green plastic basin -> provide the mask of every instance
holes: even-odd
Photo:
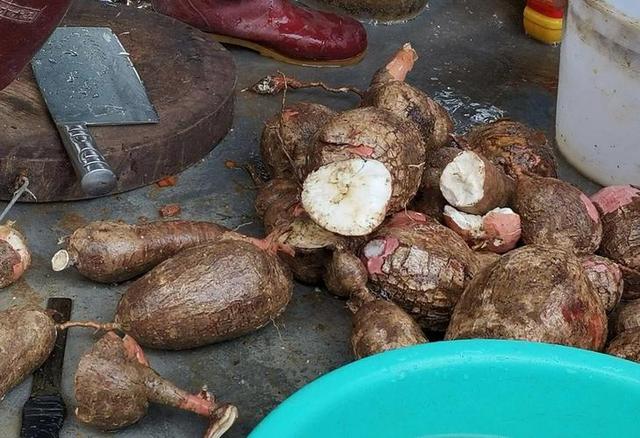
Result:
[[[525,437],[547,438],[556,437],[640,437],[640,365],[602,354],[562,346],[516,341],[471,340],[433,343],[389,352],[358,361],[336,370],[316,380],[295,393],[263,420],[251,434],[250,438],[298,438],[367,437],[404,438],[431,437],[446,438]]]

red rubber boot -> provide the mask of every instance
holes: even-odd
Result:
[[[241,46],[257,51],[263,55],[282,61],[297,64],[323,66],[340,66],[353,64],[359,62],[363,56],[367,46],[366,32],[362,24],[351,18],[330,13],[322,12],[296,5],[288,0],[152,0],[154,8],[157,12],[170,16],[213,34],[218,41]]]

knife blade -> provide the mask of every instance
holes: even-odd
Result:
[[[110,27],[59,27],[32,60],[32,68],[42,94],[76,172],[80,179],[83,190],[89,195],[100,196],[111,192],[116,186],[117,178],[99,150],[88,126],[158,123],[159,119],[128,53]]]
[[[58,438],[66,413],[66,406],[61,394],[60,388],[66,343],[66,331],[58,333],[54,349],[49,357],[40,368],[35,371],[30,396],[23,407],[22,416],[21,438]],[[72,306],[72,300],[67,298],[49,298],[47,308],[55,311],[53,318],[58,323],[63,323],[69,320]]]

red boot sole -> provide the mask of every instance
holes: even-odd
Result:
[[[252,50],[257,52],[263,56],[287,63],[297,65],[313,67],[340,67],[352,65],[359,63],[365,57],[366,50],[354,57],[345,59],[317,61],[301,59],[291,58],[263,45],[249,41],[224,35],[212,34],[213,38],[220,43],[238,46]]]

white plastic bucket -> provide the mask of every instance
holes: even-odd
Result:
[[[559,148],[568,161],[586,176],[602,185],[625,184],[640,184],[640,0],[570,0],[567,12],[565,34],[562,42],[556,123],[556,135]]]

